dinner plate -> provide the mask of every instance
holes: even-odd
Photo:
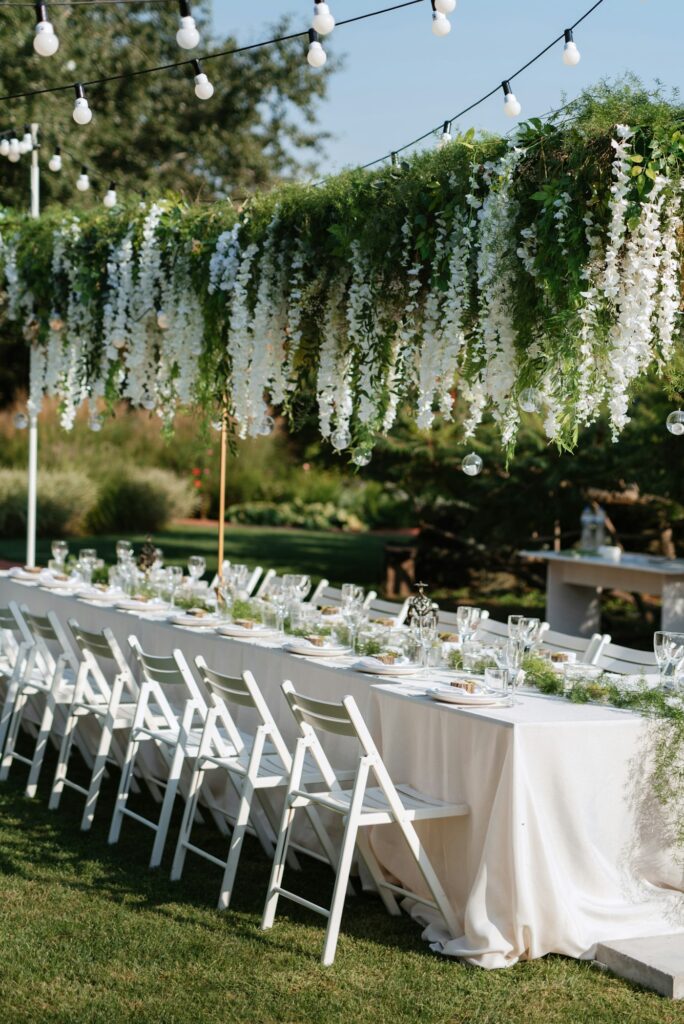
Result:
[[[426,694],[434,700],[461,706],[488,707],[505,707],[511,705],[511,698],[507,696],[499,697],[493,694],[482,692],[470,693],[457,687],[431,687],[426,689]]]
[[[257,623],[253,628],[249,628],[232,623],[225,623],[217,626],[217,632],[222,635],[229,637],[241,639],[259,639],[272,637],[276,635],[276,631],[269,627]]]
[[[120,599],[115,602],[115,607],[124,610],[137,611],[148,610],[152,607],[155,607],[149,602],[142,601],[131,599]]]
[[[364,657],[351,667],[362,672],[379,675],[398,676],[415,676],[419,674],[420,670],[419,665],[403,663],[386,664],[372,657]]]
[[[53,576],[47,574],[44,576],[40,576],[38,581],[42,587],[49,589],[73,589],[76,583],[67,577],[63,579],[59,579]]]
[[[173,624],[185,627],[206,628],[214,628],[217,624],[218,620],[216,616],[210,615],[201,616],[186,614],[188,615],[176,615],[169,617],[169,622]]]
[[[326,646],[320,647],[305,641],[292,641],[284,644],[282,649],[292,654],[309,657],[328,658],[343,656],[350,653],[350,648],[341,646]]]

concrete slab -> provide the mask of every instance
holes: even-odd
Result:
[[[671,999],[684,999],[684,933],[681,934],[651,937],[600,943],[597,948],[596,961],[620,977],[653,990]]]

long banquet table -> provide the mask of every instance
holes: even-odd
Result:
[[[189,661],[201,652],[211,667],[231,675],[249,668],[255,675],[287,740],[294,739],[294,726],[279,686],[288,677],[302,692],[333,700],[350,693],[357,700],[393,778],[444,800],[468,802],[469,817],[424,824],[422,838],[461,923],[461,935],[445,935],[442,924],[416,906],[411,911],[426,927],[424,937],[439,951],[491,969],[554,952],[587,959],[600,941],[684,932],[684,868],[667,843],[667,820],[649,788],[648,771],[655,725],[630,712],[535,695],[521,695],[514,708],[462,708],[438,704],[426,697],[419,681],[391,683],[353,670],[348,665],[289,655],[277,643],[232,640],[207,630],[187,629],[14,581],[0,575],[0,606],[15,601],[39,613],[55,610],[63,622],[72,617],[88,630],[109,626],[126,650],[128,635],[135,633],[146,651],[159,654],[181,647]],[[421,884],[393,826],[374,829],[372,843],[384,870],[421,892]],[[326,748],[334,764],[348,768],[354,761],[350,741],[326,736]]]

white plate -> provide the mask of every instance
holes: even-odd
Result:
[[[24,582],[30,582],[38,584],[40,581],[40,572],[33,573],[19,568],[13,568],[8,573],[8,578],[15,579]]]
[[[426,694],[434,700],[462,706],[502,707],[511,706],[511,697],[499,697],[483,692],[470,693],[456,687],[433,687],[426,689]]]
[[[419,675],[420,671],[419,665],[403,663],[386,664],[372,657],[364,657],[351,667],[362,672],[380,675],[397,676],[414,676]]]
[[[45,576],[41,575],[39,578],[39,582],[42,587],[49,589],[73,589],[76,584],[67,577],[64,579],[58,579],[52,576],[46,574]]]
[[[329,658],[343,656],[350,653],[350,648],[341,646],[325,646],[321,647],[302,641],[292,641],[284,644],[282,649],[292,654],[309,657]]]
[[[133,599],[120,599],[115,602],[115,607],[123,610],[138,611],[144,611],[154,607],[151,602],[138,601]]]
[[[213,628],[217,625],[218,619],[212,615],[198,616],[186,614],[188,615],[176,615],[169,617],[169,622],[173,624],[185,627],[208,628]]]
[[[275,636],[277,632],[273,629],[257,623],[254,628],[249,628],[231,623],[225,623],[217,627],[217,632],[222,635],[229,637],[241,639],[261,639]]]

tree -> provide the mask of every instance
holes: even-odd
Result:
[[[46,150],[60,143],[65,154],[61,175],[44,174],[43,201],[66,203],[77,210],[79,204],[98,202],[111,179],[121,188],[157,195],[168,190],[184,194],[189,200],[209,200],[227,195],[236,198],[296,172],[317,153],[325,136],[315,129],[317,101],[325,95],[327,71],[314,73],[306,63],[304,38],[206,61],[203,66],[216,88],[211,101],[196,99],[191,65],[111,82],[86,90],[95,117],[89,126],[79,127],[72,121],[73,89],[5,102],[5,129],[15,125],[21,133],[26,122],[39,121]],[[56,55],[42,59],[32,50],[33,20],[31,7],[4,8],[0,46],[0,94],[4,95],[131,72],[237,47],[237,39],[211,37],[209,3],[196,3],[194,12],[203,40],[195,52],[177,47],[178,8],[175,3],[142,2],[126,5],[49,6],[49,15],[61,42]],[[26,160],[2,164],[0,198],[4,205],[20,208],[28,206]],[[97,188],[83,197],[73,189],[81,164],[87,165]],[[290,26],[284,22],[264,28],[264,38],[285,34]]]

